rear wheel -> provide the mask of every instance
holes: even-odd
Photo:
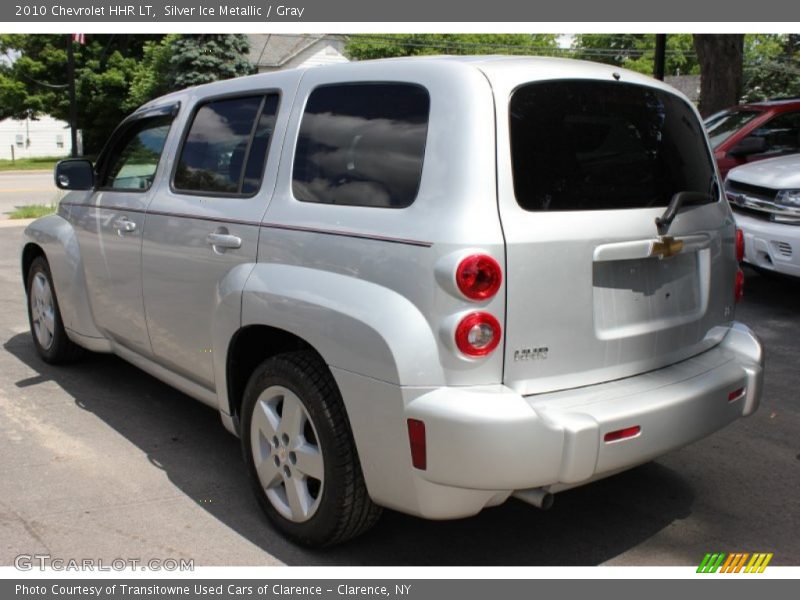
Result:
[[[27,281],[28,309],[29,322],[35,348],[40,357],[46,362],[53,364],[61,364],[73,361],[82,354],[82,348],[72,342],[68,337],[64,328],[48,263],[45,258],[40,256],[34,259],[28,272]]]
[[[343,542],[364,532],[375,523],[381,512],[368,496],[351,432],[339,391],[326,365],[312,352],[292,352],[268,359],[255,370],[245,390],[242,409],[242,441],[245,458],[259,502],[272,522],[290,538],[305,545],[324,546]]]

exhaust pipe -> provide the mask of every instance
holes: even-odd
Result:
[[[552,507],[554,500],[554,495],[546,491],[542,488],[529,488],[531,489],[518,490],[513,493],[512,496],[534,506],[543,510],[547,510]]]

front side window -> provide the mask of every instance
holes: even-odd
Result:
[[[215,100],[202,105],[196,112],[182,147],[174,178],[174,189],[191,193],[247,196],[256,193],[260,187],[270,140],[273,132],[278,105],[278,94],[273,94]]]
[[[716,149],[724,142],[741,129],[748,123],[764,113],[756,110],[738,109],[734,109],[719,113],[708,118],[705,123],[709,138],[712,148]]]
[[[800,112],[793,112],[777,116],[754,130],[750,137],[763,138],[765,144],[763,154],[778,154],[795,153],[800,152]]]
[[[510,102],[510,132],[514,190],[519,206],[528,211],[602,210],[667,206],[676,192],[691,191],[709,194],[709,202],[717,197],[712,192],[715,174],[702,126],[690,107],[677,96],[652,88],[613,82],[566,80],[528,84],[515,91]]]
[[[132,124],[122,132],[122,136],[109,157],[106,169],[101,182],[101,187],[116,190],[145,191],[152,185],[173,117],[168,115],[144,118]]]
[[[324,86],[315,89],[309,97],[300,127],[293,168],[293,194],[299,201],[333,204],[390,208],[405,208],[415,200],[420,185],[426,141],[430,101],[427,91],[419,85],[400,83],[353,83]]]

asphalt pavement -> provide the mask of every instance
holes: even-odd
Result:
[[[191,558],[198,565],[697,565],[707,552],[774,552],[773,565],[800,565],[800,403],[798,399],[800,340],[798,333],[799,282],[768,279],[748,270],[746,295],[737,317],[755,329],[765,342],[768,354],[765,394],[759,411],[704,440],[621,475],[557,495],[553,509],[544,512],[514,500],[469,519],[434,523],[387,510],[378,525],[364,536],[345,545],[322,551],[310,551],[287,542],[263,518],[247,482],[238,440],[224,430],[216,413],[113,356],[93,355],[70,367],[51,367],[38,360],[29,337],[18,255],[21,226],[0,226],[0,424],[0,565],[10,565],[18,554],[46,553],[59,558]]]
[[[9,212],[20,206],[36,204],[50,204],[55,202],[60,198],[61,192],[54,186],[52,170],[39,170],[35,171],[10,171],[0,172],[0,220],[7,218]]]

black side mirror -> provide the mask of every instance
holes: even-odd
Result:
[[[742,157],[765,152],[767,148],[766,138],[762,137],[750,136],[740,142],[729,151],[729,155],[736,157]]]
[[[91,161],[84,159],[68,159],[57,162],[54,173],[56,186],[60,189],[67,190],[88,190],[94,188],[94,173]]]

